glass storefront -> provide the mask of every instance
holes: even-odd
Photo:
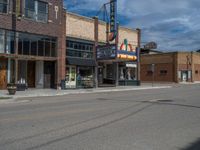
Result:
[[[19,33],[18,48],[18,53],[22,55],[29,55],[38,56],[55,57],[56,55],[56,38],[47,37],[35,35],[32,35],[23,33]]]
[[[93,67],[88,67],[81,66],[77,67],[77,87],[84,88],[92,88],[94,85],[94,78],[93,74],[94,75],[93,71]]]

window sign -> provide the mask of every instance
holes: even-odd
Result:
[[[96,55],[98,56],[96,56],[98,60],[102,60],[115,59],[116,57],[116,45],[114,44],[110,45],[98,46],[97,49],[97,54]]]

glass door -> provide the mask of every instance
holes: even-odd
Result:
[[[76,88],[76,66],[67,66],[66,69],[66,83],[65,81],[66,88]]]

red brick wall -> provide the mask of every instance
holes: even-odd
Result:
[[[161,82],[176,82],[176,78],[175,74],[176,70],[175,65],[175,54],[173,53],[164,53],[162,54],[146,55],[142,55],[141,58],[141,72],[140,70],[141,76],[141,81],[146,81],[151,82],[153,79],[153,75],[148,71],[151,71],[151,64],[155,64],[154,81]],[[163,70],[167,71],[167,73],[166,74],[162,74],[160,71]]]
[[[155,64],[154,77],[154,81],[161,82],[175,82],[174,79],[174,73],[173,64],[171,63],[168,63],[164,64]],[[149,64],[144,64],[142,65],[141,66],[141,81],[152,81],[153,79],[153,73],[152,75],[149,71],[151,70],[151,65]],[[167,72],[166,74],[162,74],[160,71],[162,70],[166,70]]]
[[[61,24],[65,24],[66,23],[65,20],[62,19],[63,15],[63,4],[62,0],[42,0],[49,3],[49,18],[50,22],[46,23],[42,23],[34,21],[27,19],[24,17],[16,22],[16,30],[18,31],[32,33],[44,35],[54,36],[55,37],[59,36],[59,34],[61,34],[59,29],[60,29]],[[11,30],[12,30],[12,16],[11,14],[12,10],[12,6],[10,6],[10,10],[9,10],[8,14],[0,14],[0,20],[1,20],[0,24],[0,28]],[[56,20],[55,6],[59,6],[58,18]],[[22,15],[24,14],[24,10],[22,10]],[[22,8],[24,7],[23,5]],[[10,5],[12,5],[11,3]]]
[[[194,81],[200,81],[200,64],[194,64],[194,75],[193,78],[194,76]]]
[[[57,37],[58,42],[57,47],[57,71],[56,69],[57,75],[57,79],[55,84],[59,84],[62,78],[63,80],[65,76],[65,56],[66,30],[66,13],[64,9],[63,11],[63,0],[41,0],[47,2],[48,2],[49,14],[48,22],[46,23],[37,22],[32,20],[26,19],[23,14],[24,14],[24,10],[22,9],[22,16],[22,18],[17,20],[16,23],[16,31],[36,34],[48,36]],[[7,14],[0,14],[0,28],[3,29],[12,30],[12,3],[10,3],[9,10]],[[55,6],[58,6],[59,10],[58,12],[57,19],[56,20],[56,15]],[[24,4],[24,0],[22,0],[22,4],[23,4]],[[25,7],[22,5],[23,9]]]

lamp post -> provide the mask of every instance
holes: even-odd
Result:
[[[155,68],[155,64],[151,64],[152,77],[152,88],[154,85],[154,76]]]

